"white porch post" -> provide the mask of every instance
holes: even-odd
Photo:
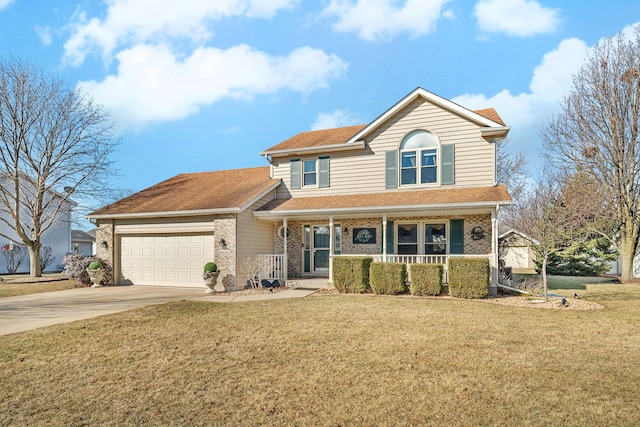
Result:
[[[329,221],[330,244],[329,253],[329,282],[332,283],[333,281],[333,259],[335,252],[335,239],[334,222],[334,218],[330,216]]]
[[[496,209],[492,211],[491,216],[492,237],[491,244],[491,285],[489,291],[489,295],[497,295],[497,286],[499,277],[498,264],[498,234],[497,227],[498,223],[497,218],[497,212],[500,206],[496,206]]]
[[[285,284],[288,279],[288,251],[287,246],[288,248],[288,242],[287,229],[288,225],[287,218],[283,218],[283,267],[284,271],[283,272]]]
[[[383,213],[382,224],[382,237],[381,241],[383,246],[382,249],[383,258],[383,262],[387,262],[387,215]]]

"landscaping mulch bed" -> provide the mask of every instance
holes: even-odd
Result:
[[[562,298],[556,297],[549,297],[546,303],[543,298],[533,298],[529,296],[499,296],[482,300],[490,303],[522,307],[549,309],[576,310],[599,310],[605,307],[597,303],[578,298],[566,298],[565,305],[562,305]]]
[[[548,302],[544,302],[543,298],[536,298],[529,296],[498,296],[479,300],[475,300],[495,304],[533,308],[572,310],[599,310],[605,307],[601,305],[593,302],[578,298],[567,298],[564,307],[561,303],[561,298],[557,297],[549,297]],[[321,289],[312,296],[318,296],[337,295],[340,293],[335,289]],[[452,299],[456,299],[449,296],[423,297],[416,297],[404,294],[395,297],[412,298]],[[375,296],[375,294],[368,293],[367,295]]]

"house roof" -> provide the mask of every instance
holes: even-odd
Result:
[[[505,137],[509,129],[494,108],[490,108],[473,111],[438,96],[421,88],[417,88],[369,124],[313,131],[302,132],[262,152],[261,155],[286,155],[297,154],[304,150],[308,150],[320,147],[324,147],[337,149],[338,147],[345,148],[353,144],[353,149],[364,148],[364,145],[355,144],[389,118],[416,99],[422,98],[462,116],[467,119],[476,123],[485,129],[482,133],[487,136],[498,137]]]
[[[337,128],[303,132],[296,135],[264,151],[267,152],[316,147],[341,144],[348,140],[354,135],[367,126],[365,125],[352,126]]]
[[[90,234],[89,233],[82,230],[71,229],[71,241],[84,242],[93,242],[95,241],[95,237]]]
[[[511,204],[511,199],[504,185],[490,187],[433,189],[402,191],[394,191],[366,194],[321,196],[284,199],[275,199],[256,211],[255,215],[259,217],[280,217],[289,215],[334,213],[377,212],[391,212],[397,210],[407,211],[412,210],[485,207],[493,207],[497,204]]]
[[[251,168],[187,174],[181,174],[132,195],[89,214],[87,218],[108,218],[146,216],[168,216],[209,213],[228,213],[242,211],[256,200],[277,187],[281,180],[270,179],[270,167]]]
[[[514,235],[515,235],[532,242],[535,244],[539,244],[539,241],[513,228],[503,233],[498,236],[499,240],[502,240],[509,236]]]
[[[486,108],[488,109],[474,110],[474,112],[482,116],[502,125],[503,126],[507,126],[494,108]]]

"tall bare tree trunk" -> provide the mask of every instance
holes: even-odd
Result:
[[[39,252],[40,244],[39,242],[31,242],[31,244],[27,246],[28,248],[30,259],[30,277],[41,277],[42,275],[40,261],[40,256]]]
[[[629,234],[629,232],[623,232],[621,236],[620,247],[620,254],[622,263],[621,270],[621,281],[628,281],[634,278],[633,273],[633,259],[634,261],[637,246],[635,237],[633,233]]]
[[[543,258],[542,268],[541,271],[543,283],[544,301],[548,303],[548,283],[547,268],[548,256],[546,253]]]

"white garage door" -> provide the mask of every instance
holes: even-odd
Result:
[[[120,284],[204,287],[202,276],[203,268],[205,263],[214,260],[214,234],[194,234],[190,235],[125,235],[120,238],[121,255]]]

